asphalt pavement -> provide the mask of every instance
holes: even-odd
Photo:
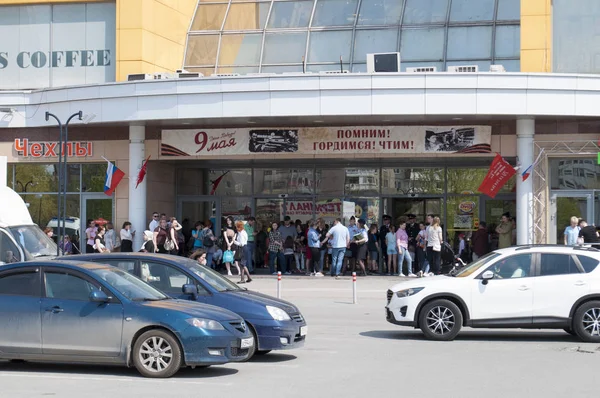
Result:
[[[268,354],[245,363],[211,367],[206,369],[183,369],[171,379],[162,380],[144,379],[133,369],[99,366],[0,363],[0,398],[58,397],[62,398],[211,397],[237,396],[251,398],[283,397],[288,398],[327,397],[442,397],[446,398],[591,397],[597,394],[597,375],[600,368],[600,346],[583,343],[562,331],[480,330],[464,329],[454,342],[427,342],[418,330],[394,326],[386,322],[384,309],[386,289],[401,278],[387,277],[358,277],[358,304],[352,304],[352,279],[348,277],[338,280],[330,278],[283,277],[281,297],[298,305],[310,325],[305,348]],[[276,295],[276,277],[259,276],[246,287],[268,294]]]

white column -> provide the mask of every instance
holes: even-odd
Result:
[[[0,186],[7,186],[7,156],[0,156]]]
[[[129,126],[129,220],[132,224],[132,230],[136,230],[136,234],[133,240],[133,251],[139,250],[143,242],[143,233],[148,227],[148,222],[146,219],[146,200],[147,184],[146,186],[147,176],[144,180],[136,189],[137,176],[145,158],[145,126]]]
[[[516,129],[517,131],[517,154],[520,168],[516,176],[517,180],[516,201],[516,211],[517,245],[533,244],[533,174],[524,182],[520,174],[534,162],[534,147],[535,119],[531,118],[517,119]]]

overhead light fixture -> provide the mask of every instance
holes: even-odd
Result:
[[[254,121],[247,121],[248,124],[256,124],[256,122]]]
[[[181,122],[181,124],[185,125],[189,125],[192,123],[188,122]]]
[[[393,120],[389,119],[383,119],[382,122],[390,122]]]
[[[83,124],[87,124],[91,122],[96,116],[96,114],[92,113],[90,114],[86,114],[82,117],[81,121],[82,119]]]
[[[452,118],[452,120],[463,120],[463,118],[461,117],[456,117]]]
[[[325,121],[321,120],[314,120],[314,123],[322,123]]]

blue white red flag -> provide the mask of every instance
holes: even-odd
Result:
[[[526,181],[530,176],[533,169],[539,162],[544,151],[544,149],[542,148],[535,161],[535,162],[528,167],[521,173],[522,177],[522,181]]]
[[[112,195],[118,185],[125,175],[123,171],[119,169],[111,162],[105,159],[108,164],[105,181],[104,188],[104,193],[109,196],[113,196]]]

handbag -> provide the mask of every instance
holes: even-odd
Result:
[[[234,253],[230,250],[226,250],[223,254],[223,259],[222,261],[226,263],[233,263],[234,261]]]
[[[167,238],[163,246],[166,251],[171,251],[175,249],[175,245],[173,241],[169,238]]]
[[[203,235],[202,243],[204,247],[209,248],[213,247],[214,246],[214,242],[211,238],[210,233],[206,232]]]

